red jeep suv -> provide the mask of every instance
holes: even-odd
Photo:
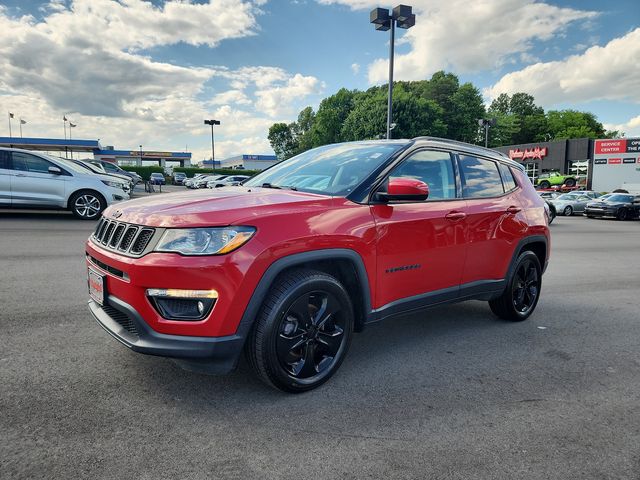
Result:
[[[369,323],[412,310],[471,299],[488,301],[492,311],[500,318],[520,322],[531,315],[539,299],[542,275],[549,259],[548,211],[520,166],[497,152],[467,144],[434,138],[370,141],[329,145],[310,150],[265,170],[240,186],[166,194],[130,201],[107,208],[86,246],[91,313],[111,336],[134,351],[173,358],[186,369],[221,374],[234,369],[243,349],[256,374],[268,384],[289,392],[302,392],[319,386],[335,373],[346,356],[353,335]]]

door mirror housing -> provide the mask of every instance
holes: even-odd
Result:
[[[412,202],[423,201],[427,199],[429,194],[429,186],[423,181],[410,178],[393,178],[388,181],[386,192],[378,192],[377,195],[378,199],[387,202],[399,201]]]
[[[48,171],[51,174],[58,175],[62,174],[62,170],[59,167],[55,166],[49,166]]]

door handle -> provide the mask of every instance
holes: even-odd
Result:
[[[519,213],[522,209],[519,207],[515,206],[511,206],[507,208],[506,212],[510,214],[515,214]]]
[[[467,217],[466,213],[457,211],[452,211],[445,215],[445,218],[452,221],[458,221],[463,219]]]

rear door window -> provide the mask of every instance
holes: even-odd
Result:
[[[463,184],[463,198],[480,198],[495,197],[504,194],[504,190],[502,180],[498,168],[497,163],[493,161],[466,155],[459,155],[460,171]]]

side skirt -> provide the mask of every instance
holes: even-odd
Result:
[[[490,280],[473,282],[454,287],[439,290],[397,300],[389,303],[377,309],[372,310],[369,315],[366,324],[373,323],[394,316],[428,308],[444,304],[450,304],[472,299],[483,300],[490,300],[497,297],[502,294],[506,286],[506,280],[502,279],[500,280]]]

